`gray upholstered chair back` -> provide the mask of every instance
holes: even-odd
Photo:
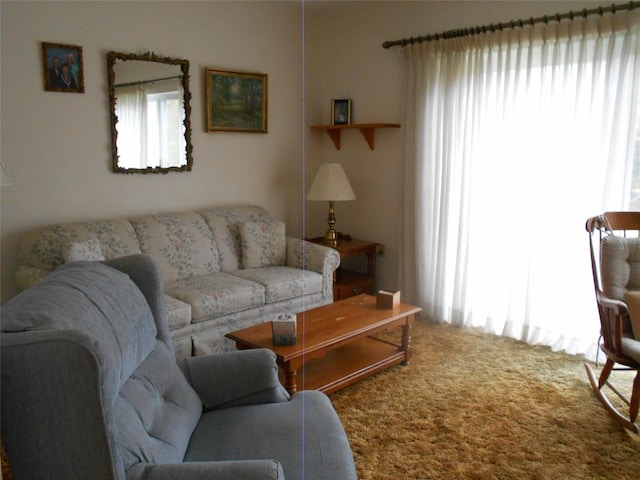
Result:
[[[175,362],[162,301],[162,285],[158,267],[150,257],[137,255],[110,262],[117,270],[101,263],[81,262],[64,265],[42,282],[9,301],[2,309],[2,435],[15,478],[59,478],[124,479],[128,469],[141,462],[166,463],[182,461],[192,432],[202,413],[202,403],[183,375]]]

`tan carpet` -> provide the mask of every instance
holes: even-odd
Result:
[[[331,398],[344,424],[354,453],[360,480],[376,479],[640,479],[640,436],[628,432],[617,425],[597,400],[591,389],[583,365],[583,358],[552,352],[546,347],[535,347],[509,339],[484,334],[479,330],[432,324],[423,320],[415,324],[412,337],[415,353],[410,365],[394,367],[332,394]]]

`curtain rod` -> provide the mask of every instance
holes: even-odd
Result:
[[[114,85],[114,88],[120,87],[124,87],[137,85],[157,82],[160,81],[170,80],[173,79],[182,78],[181,74],[176,76],[173,76],[148,80],[138,81],[126,83],[118,84]]]
[[[392,41],[385,41],[382,46],[386,49],[396,46],[401,46],[403,47],[417,43],[429,42],[435,40],[456,38],[490,32],[501,31],[505,29],[514,29],[517,27],[523,28],[526,24],[532,26],[539,23],[549,23],[549,21],[555,21],[559,22],[563,19],[569,19],[573,21],[576,17],[585,17],[597,14],[601,16],[610,12],[614,14],[619,11],[632,10],[640,7],[640,2],[631,1],[624,4],[613,4],[607,7],[598,7],[591,9],[584,9],[580,11],[572,11],[563,14],[545,15],[541,17],[525,19],[521,19],[504,23],[492,24],[468,28],[454,29],[444,32]]]

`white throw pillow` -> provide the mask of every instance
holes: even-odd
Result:
[[[100,244],[97,238],[91,238],[81,242],[74,242],[68,245],[67,248],[62,252],[66,263],[83,260],[94,261],[100,261],[105,260]]]
[[[246,269],[270,266],[284,265],[286,262],[286,248],[285,225],[283,222],[245,222],[239,224],[239,231],[241,240],[242,254],[242,268]]]

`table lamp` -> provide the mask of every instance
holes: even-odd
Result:
[[[321,165],[315,177],[307,196],[307,200],[318,201],[329,201],[329,206],[328,223],[329,227],[323,240],[324,243],[333,247],[337,247],[337,234],[335,230],[336,219],[335,216],[335,201],[343,201],[354,200],[356,197],[344,171],[341,165],[337,163],[326,163]]]

